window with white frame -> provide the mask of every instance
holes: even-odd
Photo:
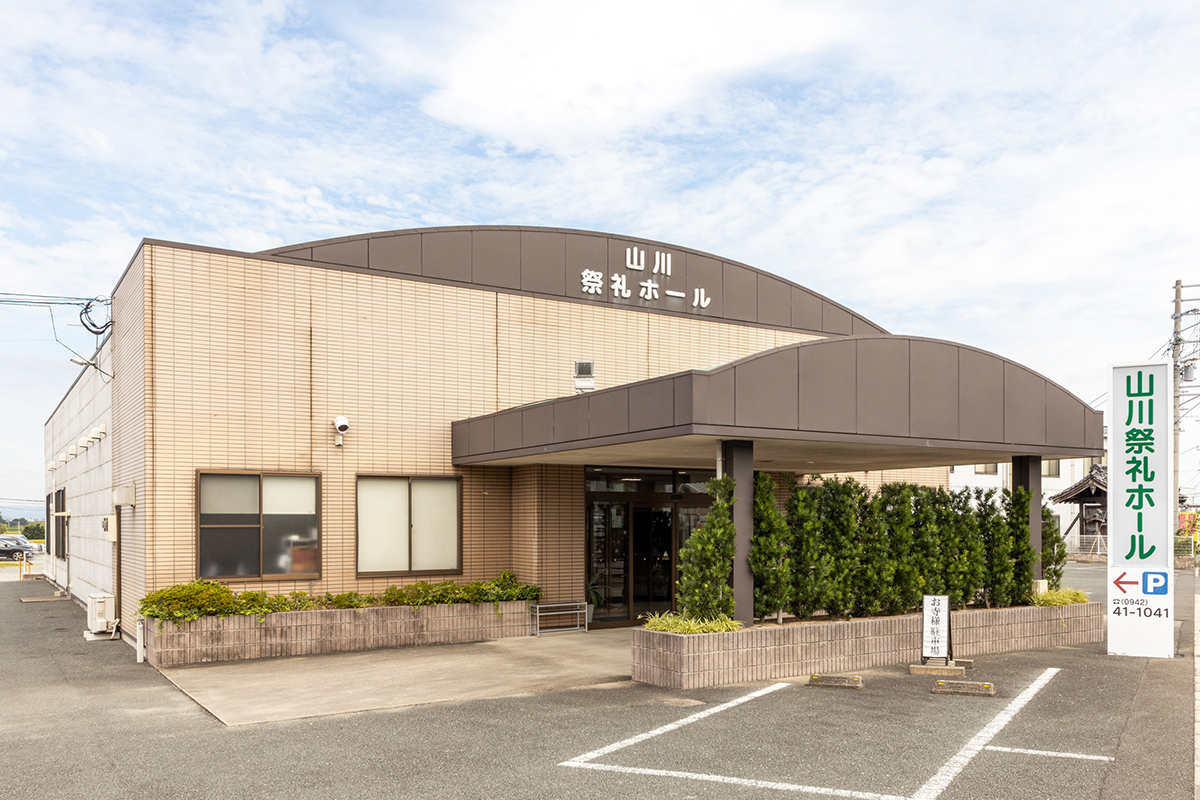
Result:
[[[998,463],[989,463],[985,464],[979,464],[975,465],[975,473],[980,474],[993,475],[998,474]]]
[[[1061,472],[1060,459],[1044,459],[1041,463],[1041,475],[1045,477],[1060,477]]]
[[[233,578],[315,576],[320,575],[319,478],[310,475],[202,474],[199,478],[199,498],[198,574],[205,578]]]
[[[360,574],[434,573],[461,573],[461,513],[460,480],[456,477],[359,476],[357,484],[357,570]]]

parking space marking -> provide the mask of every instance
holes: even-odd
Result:
[[[1047,751],[1018,748],[1011,748],[987,745],[984,749],[988,750],[1008,753],[1032,755],[1051,757],[1066,758],[1086,760],[1093,760],[1107,762],[1114,761],[1116,758],[1103,756],[1072,753]]]
[[[645,733],[640,734],[562,762],[558,766],[639,775],[679,778],[742,786],[861,800],[936,800],[962,770],[984,749],[1007,753],[1102,761],[1114,761],[1111,757],[994,746],[989,744],[1058,672],[1060,668],[1048,668],[998,714],[948,761],[912,797],[742,778],[722,775],[633,767],[595,763],[598,758],[672,731],[791,685],[787,683],[775,684]]]
[[[847,798],[858,800],[909,800],[903,796],[889,795],[776,782],[754,780],[720,775],[608,765],[585,762],[568,761],[560,765],[574,767],[631,774],[681,778],[742,786]]]
[[[1060,670],[1056,668],[1049,668],[1016,698],[977,734],[928,781],[914,794],[912,800],[935,800],[970,762]]]
[[[576,757],[560,764],[560,766],[579,766],[600,757],[669,732],[742,704],[756,698],[790,686],[790,683],[778,683],[739,698],[692,715],[649,732],[638,735]]]

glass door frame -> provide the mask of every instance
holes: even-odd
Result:
[[[625,595],[627,602],[627,619],[595,620],[591,626],[596,628],[627,627],[639,624],[634,616],[632,591],[633,587],[633,538],[636,534],[633,525],[633,507],[671,508],[671,611],[677,610],[676,592],[675,587],[679,577],[679,550],[683,543],[679,539],[679,512],[681,508],[709,508],[712,500],[706,493],[627,492],[590,492],[585,492],[585,519],[589,520],[585,531],[584,564],[585,587],[591,578],[591,528],[590,524],[592,504],[596,502],[619,503],[626,505],[626,540]]]

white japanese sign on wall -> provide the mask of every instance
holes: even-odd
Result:
[[[1169,658],[1174,656],[1174,608],[1172,495],[1174,491],[1172,468],[1173,426],[1170,391],[1172,365],[1166,362],[1111,366],[1108,427],[1108,654]]]
[[[636,246],[626,247],[625,272],[613,272],[609,277],[600,271],[587,269],[581,271],[581,291],[588,295],[595,295],[599,299],[607,295],[614,299],[628,300],[636,290],[638,299],[645,301],[656,301],[667,298],[688,301],[681,278],[679,287],[672,287],[672,253],[654,251],[654,259],[651,269],[647,271],[647,251]],[[701,311],[709,306],[713,298],[705,287],[694,287],[689,310]]]

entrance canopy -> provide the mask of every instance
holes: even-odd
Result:
[[[1058,458],[1103,456],[1102,414],[1042,375],[994,354],[949,341],[886,335],[868,335],[816,340],[769,350],[708,370],[692,370],[584,394],[540,402],[452,423],[452,457],[454,465],[597,464],[620,466],[709,468],[717,457],[717,443],[726,440],[752,441],[755,468],[804,473],[825,473],[995,462],[1021,454]]]

